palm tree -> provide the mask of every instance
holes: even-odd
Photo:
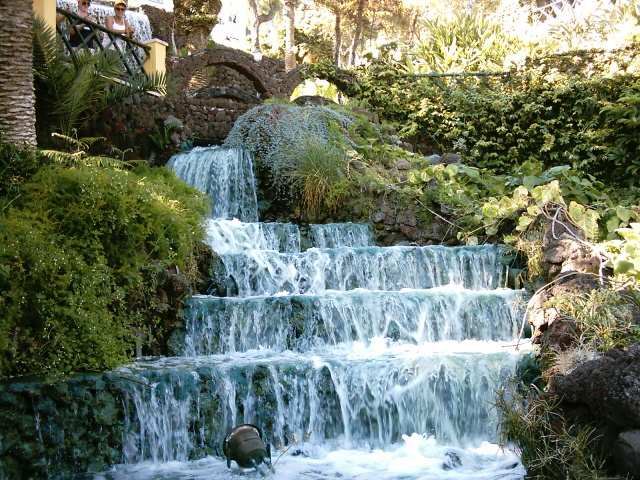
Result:
[[[189,53],[205,48],[210,34],[213,28],[218,22],[218,15],[222,7],[222,0],[174,0],[173,4],[176,27],[187,35],[187,45]]]
[[[166,83],[165,75],[141,76],[122,80],[123,70],[119,52],[109,49],[96,53],[78,51],[72,61],[59,47],[55,34],[37,19],[34,23],[33,48],[33,67],[36,85],[38,133],[48,135],[51,130],[59,130],[63,135],[72,136],[74,131],[91,117],[113,104],[132,94],[154,91],[164,92]]]
[[[20,147],[26,142],[35,146],[36,142],[34,81],[32,66],[32,28],[33,6],[31,1],[13,2],[2,0],[0,4],[0,58],[0,137],[5,141]]]

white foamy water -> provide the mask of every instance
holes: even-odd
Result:
[[[487,442],[477,448],[465,450],[441,446],[432,438],[413,434],[403,437],[401,442],[386,450],[371,449],[367,451],[336,449],[330,444],[315,446],[305,442],[294,444],[290,447],[272,451],[272,457],[275,467],[266,475],[266,479],[281,480],[299,480],[303,479],[332,480],[523,480],[525,472],[517,457],[510,453],[500,450],[498,446]],[[161,464],[143,463],[131,466],[117,465],[113,471],[85,476],[82,478],[96,480],[212,480],[263,479],[264,475],[252,470],[239,468],[234,462],[228,470],[225,460],[209,456],[193,462],[169,462]]]

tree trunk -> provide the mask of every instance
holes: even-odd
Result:
[[[335,22],[334,31],[335,35],[334,56],[334,63],[337,67],[341,67],[341,48],[342,44],[341,23],[341,15],[338,10],[335,15]]]
[[[362,28],[363,18],[363,13],[367,0],[359,0],[356,21],[356,27],[350,53],[348,65],[351,66],[355,66],[356,53],[358,46],[359,46]]]
[[[259,34],[260,26],[263,23],[269,22],[274,18],[276,10],[275,4],[271,3],[269,5],[270,10],[268,14],[259,14],[258,7],[255,0],[249,0],[249,4],[251,9],[254,16],[253,29],[253,52],[258,52],[261,50],[260,45],[260,38]]]
[[[295,44],[294,34],[295,32],[295,8],[298,4],[298,0],[286,0],[284,5],[287,10],[286,14],[287,20],[287,24],[285,40],[285,69],[288,71],[296,67],[296,59],[294,50]]]
[[[2,140],[20,147],[26,142],[34,146],[36,145],[35,111],[35,99],[33,69],[33,27],[32,23],[33,9],[32,1],[14,2],[7,0],[0,0],[0,133]]]

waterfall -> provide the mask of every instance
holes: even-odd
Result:
[[[230,296],[198,295],[188,300],[184,314],[185,328],[176,338],[176,357],[143,359],[115,372],[130,381],[123,386],[126,432],[123,442],[123,465],[117,465],[109,478],[135,479],[206,478],[229,479],[246,474],[234,462],[228,470],[220,446],[229,430],[242,422],[260,426],[278,461],[274,478],[433,480],[503,479],[522,480],[525,473],[518,459],[494,446],[496,418],[491,405],[495,393],[514,373],[519,356],[513,347],[520,327],[522,292],[502,288],[505,271],[499,246],[488,245],[469,247],[415,246],[379,247],[374,244],[372,226],[365,224],[296,225],[258,222],[256,190],[251,155],[241,149],[206,148],[176,155],[169,163],[178,176],[211,195],[212,216],[207,225],[207,241],[220,257],[223,281],[235,284]]]
[[[174,170],[179,177],[210,196],[212,208],[212,218],[223,218],[229,219],[236,218],[248,222],[254,222],[258,220],[256,192],[252,158],[248,151],[243,150],[212,147],[198,147],[187,153],[181,153],[175,156],[168,162],[168,166]]]
[[[352,223],[342,224],[337,224],[336,223],[321,225],[310,225],[310,243],[314,246],[320,248],[353,247],[358,247],[373,246],[373,234],[371,224],[356,224]]]

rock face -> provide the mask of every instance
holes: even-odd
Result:
[[[612,349],[604,355],[584,362],[567,373],[552,375],[549,381],[549,395],[560,400],[560,408],[569,425],[590,425],[594,427],[599,449],[611,461],[620,475],[627,475],[632,479],[640,480],[640,343],[625,350]],[[549,307],[547,302],[554,297],[569,293],[587,293],[602,286],[606,279],[601,260],[573,230],[565,224],[547,225],[544,237],[541,266],[547,274],[539,279],[547,287],[539,289],[529,302],[529,321],[533,330],[533,341],[546,351],[571,348],[579,334],[577,325],[555,308]],[[638,321],[637,307],[630,306],[634,319]]]
[[[613,349],[603,356],[580,365],[570,373],[559,377],[555,381],[555,390],[562,393],[563,400],[569,404],[586,406],[594,421],[598,427],[602,425],[621,430],[626,429],[640,428],[640,344],[637,344],[625,351]]]
[[[122,391],[128,381],[112,374],[78,377],[64,381],[57,381],[49,383],[25,382],[8,383],[0,385],[0,475],[5,474],[7,479],[57,479],[72,478],[74,473],[86,471],[103,471],[112,465],[120,463],[122,458],[122,440],[125,429]],[[49,462],[43,459],[56,459]]]
[[[541,268],[547,273],[537,280],[549,286],[538,290],[529,303],[529,321],[533,329],[532,342],[542,345],[543,349],[550,347],[568,348],[575,337],[576,329],[573,322],[564,320],[562,314],[554,308],[547,308],[546,304],[553,297],[573,292],[588,292],[601,286],[600,276],[603,261],[580,237],[576,229],[568,222],[551,222],[546,225],[543,239]]]
[[[599,440],[600,448],[605,452],[610,453],[617,471],[621,475],[629,475],[633,479],[640,479],[640,342],[625,351],[613,349],[603,356],[580,365],[570,373],[557,377],[554,382],[555,393],[562,399],[561,406],[567,419],[581,423],[588,422],[596,427],[596,434],[600,436]]]

